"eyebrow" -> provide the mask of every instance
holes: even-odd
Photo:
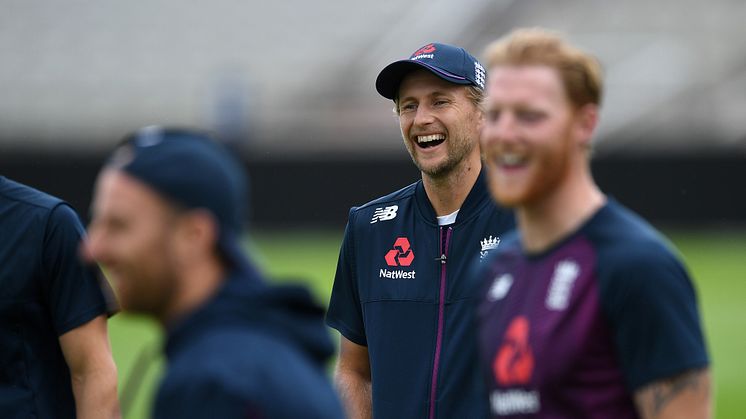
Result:
[[[431,93],[426,96],[428,98],[443,96],[451,97],[455,96],[454,94],[444,91],[442,91],[438,90]],[[406,96],[404,97],[400,97],[399,100],[403,102],[403,101],[410,100],[415,100],[415,98],[411,96]]]

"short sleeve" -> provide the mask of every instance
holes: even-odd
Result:
[[[341,247],[328,310],[326,317],[326,323],[331,327],[339,331],[345,337],[356,344],[367,346],[358,286],[355,274],[355,254],[353,234],[354,225],[353,216],[354,207],[350,212],[349,221],[346,227],[343,241]]]
[[[43,245],[43,290],[52,316],[54,328],[59,336],[85,323],[102,314],[107,314],[109,308],[105,292],[111,293],[107,283],[102,283],[103,279],[96,274],[98,267],[88,266],[80,259],[79,248],[84,231],[76,213],[67,205],[61,204],[53,208],[48,218]]]
[[[633,250],[627,249],[626,256],[615,262],[607,282],[602,282],[601,293],[603,304],[611,322],[622,367],[631,389],[635,390],[654,381],[670,377],[688,370],[705,366],[709,363],[698,310],[694,287],[682,263],[665,246],[661,245],[642,246]]]

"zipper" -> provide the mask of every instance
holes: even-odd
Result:
[[[429,414],[429,419],[434,419],[435,415],[435,403],[437,392],[437,382],[442,344],[444,324],[444,311],[446,288],[446,264],[449,245],[452,232],[452,227],[448,227],[446,231],[445,244],[443,244],[443,236],[444,228],[440,227],[439,244],[441,256],[437,258],[441,263],[440,287],[438,311],[438,319],[436,339],[436,343],[431,382],[431,388]]]

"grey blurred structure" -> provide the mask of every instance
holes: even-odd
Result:
[[[75,0],[67,2],[0,0],[0,144],[3,151],[11,148],[94,151],[110,148],[119,137],[133,128],[154,123],[184,124],[229,129],[231,137],[242,136],[245,148],[270,158],[291,155],[326,155],[330,153],[389,154],[402,152],[397,125],[388,111],[391,104],[377,95],[373,86],[377,72],[390,61],[404,57],[423,43],[434,41],[460,44],[478,55],[489,42],[517,26],[543,26],[561,31],[600,57],[607,71],[607,95],[598,142],[599,154],[735,150],[746,153],[746,23],[746,2],[739,0],[632,0],[628,1],[584,0],[497,0],[365,1],[353,0],[256,2],[228,0],[189,2],[173,0],[128,1]]]
[[[478,56],[489,43],[516,27],[541,26],[565,33],[570,39],[599,56],[607,74],[606,95],[593,170],[601,187],[653,221],[692,225],[746,225],[746,3],[742,0],[426,0],[213,1],[0,0],[0,173],[67,199],[85,216],[97,168],[119,138],[134,129],[152,124],[197,126],[214,130],[239,150],[251,173],[255,225],[270,227],[301,226],[343,228],[349,207],[410,183],[419,177],[405,152],[390,101],[379,97],[374,88],[375,75],[389,62],[406,57],[423,44],[435,41],[462,45]]]

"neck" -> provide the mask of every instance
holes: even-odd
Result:
[[[172,302],[159,318],[162,325],[168,325],[192,312],[204,304],[217,292],[225,277],[226,271],[222,263],[215,257],[210,256],[204,261],[189,264],[183,267],[182,271],[177,279],[179,284],[172,297]]]
[[[437,216],[448,215],[461,208],[478,177],[481,169],[481,161],[478,153],[475,158],[473,157],[466,159],[451,172],[444,176],[436,178],[422,173],[423,185],[429,200]]]
[[[540,252],[547,249],[576,230],[596,212],[606,202],[606,198],[593,181],[587,165],[575,173],[570,173],[552,192],[533,203],[519,207],[516,211],[517,220],[522,242],[525,249],[530,252]]]

